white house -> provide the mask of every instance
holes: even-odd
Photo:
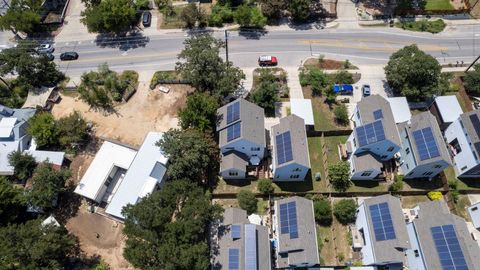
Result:
[[[440,129],[443,131],[453,122],[458,119],[463,112],[456,96],[454,95],[449,95],[447,96],[441,96],[435,97],[433,104],[429,108],[430,112],[435,116],[439,124]]]
[[[276,125],[272,126],[271,135],[271,139],[273,147],[272,152],[272,159],[273,181],[303,181],[310,169],[310,163],[308,145],[304,120],[293,114],[291,115],[280,119],[280,123]]]
[[[142,145],[138,151],[129,147],[107,141],[103,143],[100,149],[75,190],[75,193],[92,200],[99,204],[104,203],[106,204],[105,212],[110,215],[123,220],[122,209],[129,204],[134,204],[155,190],[157,186],[161,186],[165,177],[168,160],[163,154],[160,148],[154,144],[162,138],[163,133],[149,132]]]
[[[425,178],[430,180],[451,165],[450,156],[448,152],[439,127],[435,117],[428,111],[421,113],[413,116],[410,121],[406,123],[402,123],[398,125],[400,136],[402,143],[402,148],[400,152],[400,168],[406,179],[417,178]]]
[[[445,131],[444,136],[450,153],[452,157],[456,176],[460,178],[479,178],[480,176],[480,110],[476,110],[471,112],[465,113],[456,119]]]
[[[474,204],[469,207],[468,208],[468,212],[473,224],[473,225],[475,228],[480,230],[480,202]]]

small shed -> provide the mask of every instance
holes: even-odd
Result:
[[[314,122],[314,118],[313,113],[312,104],[310,99],[292,99],[294,98],[290,99],[291,114],[294,114],[304,119],[306,127],[313,127],[315,123]]]
[[[387,99],[390,105],[393,115],[396,124],[406,122],[410,120],[412,116],[411,113],[408,103],[407,99],[404,97],[391,97]]]
[[[452,122],[458,119],[463,112],[461,107],[456,96],[454,95],[450,95],[448,96],[439,96],[435,98],[433,103],[429,109],[430,111],[436,118],[442,131],[446,129]]]

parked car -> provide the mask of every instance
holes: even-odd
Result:
[[[370,85],[366,84],[365,83],[362,87],[362,92],[364,97],[372,95],[371,94],[371,90]]]
[[[258,64],[261,66],[276,66],[278,63],[277,58],[274,56],[260,56],[258,60]]]
[[[142,22],[144,27],[149,27],[151,24],[151,18],[152,16],[150,12],[148,11],[144,11],[142,15]]]
[[[60,59],[63,61],[71,60],[75,60],[78,59],[79,56],[78,53],[74,52],[65,52],[60,55]]]
[[[353,86],[350,84],[335,84],[333,87],[334,94],[335,93],[337,93],[341,95],[352,95],[353,93]]]
[[[45,53],[47,54],[43,54],[41,55],[45,57],[49,60],[47,61],[52,61],[56,58],[55,57],[52,53]]]
[[[39,53],[52,53],[54,52],[54,48],[52,44],[48,43],[43,43],[45,44],[41,44],[38,48],[37,46],[36,51]]]

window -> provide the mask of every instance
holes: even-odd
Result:
[[[293,179],[297,179],[301,176],[297,175],[290,175],[290,178]]]
[[[474,207],[473,206],[472,211],[477,211],[478,209],[478,207]]]
[[[387,155],[383,155],[382,154],[381,159],[386,159],[388,156]]]
[[[429,176],[433,174],[433,172],[425,172],[421,175],[428,176]]]
[[[436,165],[432,168],[442,168],[442,165]]]
[[[356,115],[357,113],[357,118],[360,119],[360,115],[358,110],[357,112]]]
[[[465,128],[462,121],[460,120],[459,119],[460,126],[461,124],[462,129],[466,129]]]
[[[416,248],[416,250],[414,250],[414,253],[415,257],[419,257],[419,252]]]
[[[260,151],[260,147],[251,147],[251,151]]]
[[[407,162],[406,164],[406,168],[409,169],[409,166]]]
[[[238,176],[238,172],[234,171],[230,171],[229,174],[229,176]]]
[[[462,150],[459,143],[457,138],[455,139],[451,142],[449,144],[453,149],[454,155],[455,155],[461,152]]]
[[[407,156],[410,152],[410,149],[408,148],[405,149],[406,154]]]
[[[354,137],[353,139],[353,143],[355,147],[357,146],[356,143],[356,141]]]
[[[394,147],[392,146],[387,149],[388,152],[392,152],[394,149]]]
[[[367,171],[363,172],[361,176],[369,176],[374,172],[370,171]]]
[[[469,166],[465,166],[461,168],[461,171],[463,171],[467,169],[468,167]]]
[[[295,172],[299,172],[303,170],[301,168],[297,168],[291,171]]]

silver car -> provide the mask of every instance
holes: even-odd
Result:
[[[46,43],[44,44],[42,44],[38,47],[37,47],[36,51],[39,53],[45,54],[48,53],[52,53],[54,52],[54,48],[52,44]]]

